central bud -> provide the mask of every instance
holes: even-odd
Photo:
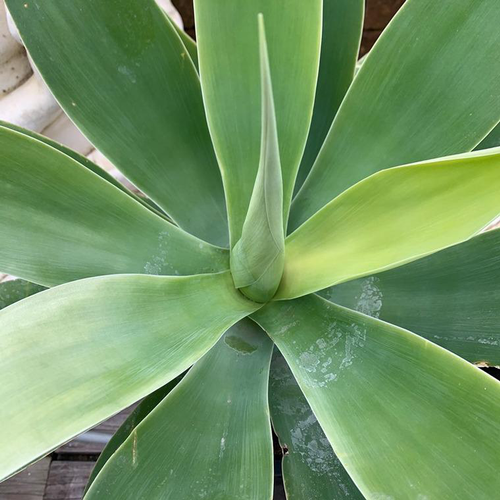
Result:
[[[262,15],[259,15],[259,35],[261,78],[261,113],[262,119],[260,161],[247,213],[242,228],[241,237],[231,250],[231,270],[236,288],[253,301],[260,303],[265,303],[272,299],[278,289],[283,273],[285,256],[284,231],[283,188],[276,122],[270,70],[264,26]]]

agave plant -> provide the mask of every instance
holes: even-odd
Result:
[[[197,44],[175,28],[153,0],[6,0],[21,35],[42,77],[75,124],[148,198],[133,195],[88,160],[48,139],[3,123],[0,129],[0,270],[28,281],[4,284],[0,336],[0,475],[8,477],[120,410],[145,397],[102,454],[87,488],[85,499],[270,499],[273,488],[272,422],[285,452],[283,472],[288,499],[366,498],[375,500],[496,498],[500,489],[500,384],[472,363],[500,364],[500,231],[481,232],[500,212],[500,151],[497,124],[500,119],[499,0],[408,0],[354,75],[363,15],[363,0],[195,0]]]

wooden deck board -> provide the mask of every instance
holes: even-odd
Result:
[[[78,461],[62,461],[54,460],[51,464],[44,499],[42,500],[81,500],[83,495],[84,490],[89,477],[94,466],[94,462]]]
[[[0,483],[0,500],[43,500],[51,462],[51,457],[46,457],[35,464],[4,482]]]

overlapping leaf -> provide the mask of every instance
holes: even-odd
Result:
[[[285,452],[282,463],[284,484],[288,500],[335,499],[344,499],[363,500],[364,498],[354,484],[339,461],[284,359],[279,352],[275,352],[272,362],[270,377],[270,407],[273,427]]]
[[[500,180],[500,151],[495,149],[482,152],[475,152],[387,170],[378,173],[352,187],[327,205],[287,238],[284,277],[277,294],[277,298],[290,298],[304,295],[346,281],[398,266],[470,238],[486,226],[500,214],[499,192]]]
[[[495,54],[500,41],[500,11],[497,0],[454,0],[452,4],[430,0],[408,0],[384,32],[362,66],[342,105],[314,167],[294,202],[290,218],[291,231],[296,228],[332,199],[350,186],[380,169],[472,150],[500,120],[500,89],[497,83],[500,72],[500,60]]]
[[[270,334],[285,358],[338,457],[360,490],[366,498],[428,498],[455,499],[459,493],[461,498],[494,498],[500,487],[498,441],[500,434],[500,383],[474,366],[436,345],[410,332],[331,303],[317,296],[312,295],[293,301],[272,303],[254,315],[259,324]]]
[[[231,251],[231,269],[236,287],[255,301],[265,303],[273,297],[279,285],[282,276],[284,265],[283,189],[279,147],[276,126],[276,121],[264,22],[262,15],[259,15],[259,38],[261,65],[262,107],[262,124],[261,153],[258,171],[247,214],[243,226],[240,239]]]
[[[272,459],[272,444],[267,395],[269,368],[273,344],[261,329],[247,319],[231,328],[213,349],[193,367],[179,384],[138,426],[102,469],[85,496],[86,500],[106,498],[113,499],[133,498],[191,500],[195,498],[209,498],[259,500],[271,500],[273,477]]]
[[[170,381],[184,371],[214,345],[226,329],[255,310],[256,305],[245,299],[234,289],[230,275],[226,273],[186,277],[132,276],[116,276],[93,278],[59,286],[33,296],[0,311],[0,350],[3,362],[0,366],[0,400],[9,402],[0,408],[0,479],[9,476],[78,434],[95,425]]]
[[[7,4],[24,41],[40,72],[64,110],[95,146],[135,184],[168,213],[179,225],[198,237],[219,245],[226,245],[228,237],[223,187],[205,119],[198,75],[185,46],[171,23],[153,0],[79,0],[27,1],[7,0]]]
[[[322,295],[332,301],[408,329],[423,336],[472,362],[484,362],[500,366],[500,228],[477,236],[468,241],[404,266],[372,276],[353,281],[325,290]]]
[[[261,126],[260,105],[261,95],[257,15],[261,12],[265,18],[277,121],[284,188],[284,206],[286,219],[295,177],[307,138],[313,107],[319,61],[321,34],[321,0],[289,0],[285,9],[282,2],[262,0],[195,0],[195,7],[200,73],[204,98],[212,138],[222,172],[226,193],[232,247],[239,240],[246,215],[259,163]]]
[[[44,287],[22,280],[18,279],[0,283],[0,310],[12,304],[37,293],[44,290]]]
[[[4,122],[0,120],[0,127],[12,130],[20,133],[42,142],[47,145],[68,156],[107,181],[130,196],[143,205],[153,211],[158,215],[165,217],[165,214],[154,208],[151,203],[132,192],[124,186],[105,170],[101,168],[86,157],[61,144],[33,131],[17,126],[11,123]]]
[[[296,180],[295,191],[302,185],[318,155],[340,105],[352,81],[359,49],[364,15],[364,0],[323,0],[323,22],[320,64],[313,115],[307,143]]]
[[[182,275],[222,271],[228,268],[228,256],[226,251],[208,244],[186,233],[155,214],[68,156],[45,144],[15,131],[0,127],[0,234],[0,270],[46,286],[50,286],[81,278],[104,274],[131,273]]]
[[[177,385],[181,381],[183,374],[176,378],[164,386],[158,389],[148,396],[139,404],[115,433],[99,456],[86,485],[85,491],[87,491],[97,476],[104,466],[113,455],[127,439],[138,425],[146,418]]]

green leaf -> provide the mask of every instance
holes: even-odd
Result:
[[[296,228],[341,192],[369,175],[386,168],[472,150],[500,120],[500,88],[498,84],[500,61],[496,54],[500,41],[500,11],[497,0],[454,0],[452,8],[448,2],[432,0],[408,0],[390,24],[368,56],[349,90],[310,175],[294,202],[290,218],[291,231]]]
[[[39,285],[19,279],[0,283],[0,310],[25,298],[44,290],[45,288]]]
[[[500,147],[500,122],[484,139],[475,149],[477,150],[481,150],[496,147]]]
[[[79,0],[27,1],[7,0],[7,4],[25,43],[39,71],[64,110],[95,146],[136,185],[169,214],[176,223],[196,236],[219,245],[226,245],[228,237],[223,186],[210,138],[203,108],[199,78],[183,43],[169,20],[153,0]]]
[[[477,236],[464,243],[452,247],[407,265],[369,277],[353,281],[325,290],[321,295],[336,303],[375,317],[415,332],[470,361],[500,365],[500,228]]]
[[[234,289],[230,273],[183,277],[133,276],[126,275],[92,278],[63,285],[37,294],[0,311],[0,350],[3,360],[0,366],[0,400],[5,402],[0,411],[0,478],[7,477],[84,431],[90,428],[167,383],[184,371],[213,346],[225,330],[256,309],[256,305],[245,299]]]
[[[364,499],[344,469],[334,452],[282,355],[275,351],[271,365],[270,384],[270,407],[273,426],[285,451],[282,464],[284,484],[288,500],[335,499],[351,498],[360,500]]]
[[[500,434],[500,383],[477,368],[455,355],[408,331],[333,304],[313,295],[291,302],[276,302],[264,308],[256,316],[257,321],[270,335],[284,356],[337,455],[362,493],[369,499],[392,498],[416,499],[495,498],[500,488],[500,457],[497,438]]]
[[[85,494],[101,470],[111,457],[120,447],[126,440],[130,436],[132,432],[158,405],[177,385],[184,375],[179,376],[145,398],[128,417],[116,432],[106,446],[100,455],[92,471],[85,488]]]
[[[247,319],[230,329],[214,348],[194,366],[175,389],[151,412],[107,463],[85,496],[86,500],[107,498],[112,499],[133,498],[191,500],[195,498],[263,500],[272,498],[273,466],[272,443],[267,396],[269,368],[273,344],[263,331]]]
[[[198,56],[196,42],[181,28],[177,24],[171,20],[173,26],[177,32],[183,43],[191,59],[197,70],[199,66],[198,60]]]
[[[292,298],[350,280],[402,265],[467,239],[479,232],[500,214],[498,190],[500,179],[500,149],[460,155],[407,166],[392,168],[378,173],[352,187],[327,205],[290,236],[286,239],[286,257],[284,275],[277,298]]]
[[[4,128],[12,130],[28,136],[49,146],[68,156],[104,179],[158,215],[166,217],[164,213],[159,211],[151,205],[151,203],[138,196],[124,186],[111,175],[103,169],[84,156],[57,142],[37,133],[10,123],[4,122],[0,120],[0,128]]]
[[[236,287],[253,300],[264,303],[270,300],[276,292],[283,274],[284,262],[283,193],[282,177],[271,78],[263,16],[259,15],[259,37],[261,64],[262,110],[261,154],[258,171],[247,215],[244,222],[241,237],[231,252],[231,270]]]
[[[299,189],[305,180],[322,146],[340,105],[353,79],[362,32],[364,12],[364,0],[323,0],[323,25],[320,64],[312,122],[305,151],[303,156],[295,185],[295,192]]]
[[[288,0],[285,9],[282,2],[263,0],[194,0],[201,82],[210,130],[224,181],[229,216],[231,247],[240,239],[259,164],[261,124],[260,105],[261,93],[259,62],[257,15],[262,13],[266,21],[269,50],[284,187],[284,219],[286,220],[296,174],[305,145],[312,115],[320,52],[322,0]]]
[[[0,235],[0,270],[46,286],[50,286],[85,277],[106,274],[131,273],[182,275],[215,272],[228,269],[228,252],[212,246],[186,233],[153,213],[79,163],[53,148],[12,130],[0,127]]]

